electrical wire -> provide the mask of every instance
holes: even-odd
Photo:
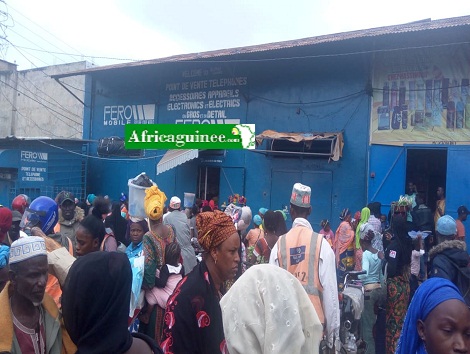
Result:
[[[352,120],[352,119],[356,114],[359,110],[360,107],[364,100],[367,96],[365,94],[363,97],[362,95],[360,102],[359,100],[358,104],[355,109],[352,113],[351,115],[346,122],[343,128],[342,129],[343,132],[344,130],[345,132],[346,128]]]
[[[102,56],[83,55],[81,56],[85,58],[100,59],[106,59],[111,60],[124,61],[135,62],[142,61],[141,59],[121,58],[110,57]],[[43,49],[38,49],[27,47],[22,46],[18,46],[18,47],[26,50],[30,50],[47,53],[50,54],[65,55],[70,56],[74,54],[63,52],[56,52]]]
[[[41,29],[45,32],[64,44],[71,49],[77,52],[78,54],[78,56],[83,56],[83,52],[82,54],[80,51],[73,47],[69,44],[58,37],[46,29],[23,14],[18,10],[12,6],[10,5],[7,6],[12,9],[18,14],[33,24]],[[59,47],[55,46],[56,48],[60,49]]]
[[[72,154],[78,155],[84,157],[99,160],[120,161],[128,161],[126,162],[135,161],[150,160],[155,159],[161,157],[163,157],[165,154],[146,157],[134,158],[109,158],[91,155],[84,154],[75,152],[53,144],[48,143],[42,140],[37,140],[40,142],[51,147],[66,151]]]
[[[388,52],[422,49],[445,47],[466,44],[470,44],[470,41],[464,41],[462,42],[455,42],[442,44],[405,47],[386,49],[376,49],[363,51],[328,54],[324,54],[300,56],[270,58],[256,59],[231,59],[219,60],[214,56],[204,59],[194,59],[190,58],[186,59],[181,59],[173,62],[207,63],[225,63],[248,62],[267,62],[291,60],[308,59],[321,58],[338,57],[354,55],[370,54]],[[218,55],[221,56],[249,55],[252,54],[270,52],[277,50],[275,49],[267,49],[255,52],[251,52],[232,54],[230,53]],[[306,44],[301,47],[315,46],[315,44]],[[278,49],[288,49],[292,47],[282,47]],[[261,47],[262,45],[257,46],[251,46],[254,47]]]
[[[18,52],[29,62],[35,67],[37,68],[38,66],[36,65],[17,48],[16,47],[12,42],[5,38],[4,40],[8,43]],[[29,55],[48,66],[49,64],[43,60],[31,54],[29,54]]]
[[[86,92],[86,90],[79,88],[76,87],[63,81],[60,81],[60,83],[69,87],[78,91],[85,92]]]
[[[13,104],[0,87],[0,92],[1,94],[5,99],[12,107],[12,109],[16,109],[16,113],[18,114],[27,120],[31,123],[37,128],[43,132],[49,134],[54,137],[61,138],[52,132],[41,127],[33,120],[28,117],[19,111]]]
[[[351,94],[330,99],[316,101],[304,102],[291,102],[279,101],[260,96],[253,94],[250,93],[249,96],[252,96],[262,100],[274,103],[282,104],[287,105],[307,105],[325,103],[343,100],[352,97],[361,95],[361,94],[365,93],[365,90],[360,90],[362,91],[355,92]]]
[[[61,108],[64,111],[76,117],[81,120],[83,117],[71,111],[65,107],[51,96],[41,89],[35,85],[32,81],[28,79],[26,75],[22,76],[22,78],[29,82],[33,87],[41,93],[56,103],[54,103],[49,101],[43,98],[40,98],[53,106]],[[35,93],[25,86],[20,84],[21,88],[22,88],[34,95],[36,95]]]
[[[470,43],[467,41],[462,42],[446,43],[445,44],[396,48],[390,49],[376,49],[372,50],[330,54],[324,54],[304,56],[299,56],[257,59],[230,59],[218,60],[213,57],[205,59],[184,59],[178,61],[180,62],[205,63],[219,63],[242,62],[263,62],[285,60],[291,60],[315,58],[330,57],[339,57],[344,56],[365,54],[409,50],[414,49],[433,48],[447,46],[466,44]],[[8,6],[21,16],[61,42],[65,44],[70,48],[79,53],[80,56],[90,58],[114,60],[127,61],[141,61],[137,59],[108,57],[102,56],[97,56],[85,55],[62,40],[26,16],[10,5]],[[53,54],[74,56],[74,54],[72,53],[48,51],[43,49],[47,53]],[[33,48],[23,47],[24,49],[42,51]],[[261,45],[244,47],[242,49],[253,47],[261,47]],[[254,54],[252,53],[237,53],[240,54]],[[303,45],[303,47],[310,46],[307,44]],[[24,27],[29,30],[26,26],[22,25]],[[61,49],[60,48],[54,45],[56,48]],[[39,37],[44,39],[43,37],[39,36]]]
[[[54,55],[70,56],[69,57],[73,58],[73,61],[79,61],[84,59],[82,58],[99,59],[113,60],[122,61],[140,61],[140,59],[120,58],[111,57],[103,56],[98,56],[86,55],[82,53],[76,49],[72,47],[53,34],[12,7],[10,6],[13,10],[39,28],[61,42],[65,44],[79,54],[72,53],[64,51],[58,46],[48,40],[42,36],[38,34],[38,32],[30,29],[24,24],[16,20],[15,22],[19,24],[34,35],[38,37],[45,42],[58,49],[60,51],[54,51],[48,50],[40,46],[35,43],[12,29],[11,31],[34,45],[40,49],[23,46],[16,46],[22,49],[36,51],[50,54],[59,60],[65,62],[64,60]]]
[[[0,83],[1,83],[11,88],[17,92],[30,99],[39,104],[48,110],[48,111],[53,112],[72,122],[77,125],[81,126],[82,123],[74,121],[74,120],[51,108],[45,105],[41,102],[38,100],[20,91],[16,88],[5,82],[1,80],[0,79]],[[73,126],[71,126],[63,120],[55,115],[52,115],[56,118],[75,130],[79,133],[81,133],[82,132]]]
[[[406,91],[409,92],[423,92],[428,91],[430,90],[425,88],[421,89],[410,89],[406,88]],[[465,87],[470,87],[467,85],[450,85],[449,84],[448,89],[460,88]],[[373,92],[383,92],[387,90],[383,88],[372,88]],[[389,87],[388,90],[390,92],[392,91],[391,87]],[[432,88],[431,91],[433,92],[437,89]],[[399,87],[397,87],[396,92],[399,92]],[[392,81],[403,81],[401,80],[389,80]]]
[[[21,52],[14,44],[7,40],[5,41],[7,41],[28,61],[30,62],[32,66],[33,66],[37,69],[44,74],[45,77],[50,78],[50,75],[46,73],[43,69],[43,68],[38,67]],[[71,85],[61,81],[61,83],[66,85],[79,91],[86,92],[85,90],[77,88]],[[46,65],[48,64],[44,62]],[[39,58],[38,60],[40,60]]]
[[[21,55],[35,68],[40,70],[46,77],[48,77],[50,76],[46,73],[32,61],[15,46],[12,42],[7,39],[4,40],[7,42]],[[40,59],[36,57],[31,54],[28,55],[30,55],[42,62],[48,66],[49,64]]]
[[[30,43],[34,44],[35,45],[39,48],[43,50],[46,50],[40,46],[36,43],[22,35],[16,31],[10,28],[10,31],[14,33],[18,36],[22,38]],[[54,55],[53,56],[53,57],[59,60],[64,63],[66,63],[67,62],[63,59]],[[32,31],[28,29],[28,31],[32,32],[33,33]],[[41,38],[40,35],[39,37]]]

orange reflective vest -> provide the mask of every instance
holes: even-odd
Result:
[[[61,300],[62,290],[60,286],[60,284],[58,280],[54,275],[50,274],[48,274],[48,279],[46,285],[46,293],[53,298],[59,309],[61,308]],[[67,237],[68,245],[68,250],[71,255],[73,255],[73,248],[72,241],[68,238]]]
[[[313,305],[322,324],[326,324],[322,305],[322,298],[323,288],[319,279],[319,268],[320,252],[322,240],[322,236],[311,230],[305,227],[295,227],[286,234],[280,237],[277,243],[278,251],[278,260],[280,266],[291,273],[299,280],[306,291]]]

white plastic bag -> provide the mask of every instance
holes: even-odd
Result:
[[[133,278],[132,279],[132,284],[130,304],[129,317],[133,317],[136,309],[140,309],[143,305],[144,295],[144,291],[141,289],[143,281],[144,269],[144,255],[142,254],[141,256],[132,258],[130,260]]]

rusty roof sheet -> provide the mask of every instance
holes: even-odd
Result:
[[[435,20],[427,19],[409,23],[338,33],[272,43],[242,47],[223,49],[198,53],[194,53],[178,55],[162,58],[124,63],[92,68],[58,75],[51,76],[57,78],[110,70],[122,68],[138,67],[142,66],[173,62],[194,61],[236,55],[279,50],[296,47],[302,47],[334,42],[345,41],[359,38],[374,37],[391,34],[396,34],[440,29],[452,27],[470,26],[470,16],[462,16],[458,17]],[[241,61],[242,59],[236,59]]]

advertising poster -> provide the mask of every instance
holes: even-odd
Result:
[[[454,45],[382,52],[375,54],[372,85],[373,89],[373,99],[371,115],[371,144],[395,145],[400,146],[406,144],[436,144],[457,145],[470,144],[470,92],[469,88],[470,72],[470,44]]]

